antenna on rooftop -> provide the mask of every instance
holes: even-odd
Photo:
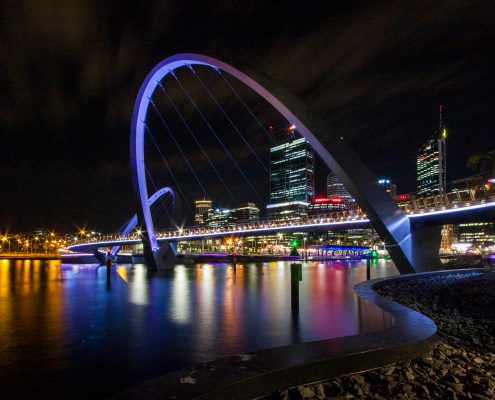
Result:
[[[441,131],[444,125],[443,120],[443,105],[440,105],[439,108],[439,128]]]

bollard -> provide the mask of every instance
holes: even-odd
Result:
[[[291,266],[291,308],[293,315],[298,314],[299,310],[299,282],[302,281],[302,264],[294,263]]]
[[[111,285],[111,263],[106,262],[108,263],[106,263],[107,281],[107,289],[110,289]]]
[[[302,264],[298,263],[295,263],[291,264],[291,285],[298,285],[301,280],[302,282]]]

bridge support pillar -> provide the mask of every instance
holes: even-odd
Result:
[[[416,272],[425,272],[438,270],[442,269],[442,264],[439,258],[439,252],[441,241],[441,234],[442,226],[425,224],[415,224],[411,223],[411,228],[412,244],[414,260],[413,264],[415,267]]]
[[[401,274],[417,272],[424,272],[433,271],[441,269],[441,263],[438,255],[441,241],[441,226],[435,226],[424,223],[420,224],[407,220],[403,220],[401,224],[397,224],[395,228],[396,240],[389,240],[385,234],[386,248],[396,267]]]
[[[166,242],[153,252],[149,246],[144,246],[144,252],[145,260],[148,270],[156,271],[160,271],[173,270],[176,261],[177,247],[177,242]]]
[[[105,254],[101,252],[96,249],[93,254],[98,261],[100,265],[105,265]]]

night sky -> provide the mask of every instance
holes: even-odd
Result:
[[[250,1],[90,1],[47,1],[3,1],[0,5],[0,95],[1,168],[0,181],[0,230],[21,231],[45,227],[67,232],[83,226],[110,232],[122,224],[135,210],[129,163],[129,129],[134,98],[145,76],[162,59],[179,52],[194,52],[224,56],[252,66],[282,83],[306,102],[327,122],[330,131],[351,144],[376,175],[390,177],[402,192],[415,191],[415,159],[417,149],[438,127],[438,106],[444,104],[448,129],[447,148],[447,180],[451,180],[475,173],[465,167],[469,154],[495,150],[494,95],[495,61],[495,3],[491,1],[381,2],[310,1],[306,2]]]

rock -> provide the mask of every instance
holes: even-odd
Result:
[[[425,364],[430,366],[434,364],[434,360],[430,357],[425,357],[427,358],[423,358],[422,361]]]
[[[284,390],[279,393],[280,399],[281,400],[289,400],[289,391],[290,390],[286,389]]]
[[[412,386],[408,384],[403,384],[402,386],[402,390],[406,392],[411,392],[412,390]]]
[[[237,354],[236,356],[240,359],[237,361],[243,362],[250,361],[253,357],[253,355],[251,354]]]
[[[183,384],[196,384],[196,379],[195,379],[190,375],[187,376],[182,378],[180,378],[180,383]]]
[[[302,398],[311,398],[315,396],[315,394],[314,390],[312,386],[304,386],[299,392]]]
[[[318,398],[319,399],[324,399],[326,398],[325,391],[323,384],[322,385],[321,383],[317,385],[316,395]]]
[[[363,398],[380,400],[385,399],[471,398],[495,400],[495,335],[495,312],[492,305],[495,304],[495,273],[477,273],[455,274],[433,277],[426,277],[382,286],[378,291],[383,295],[425,314],[434,320],[438,328],[438,334],[442,339],[431,352],[415,360],[396,363],[383,368],[357,374],[344,375],[323,383],[290,389],[287,397],[283,391],[279,395],[285,400],[291,398],[346,399]]]

